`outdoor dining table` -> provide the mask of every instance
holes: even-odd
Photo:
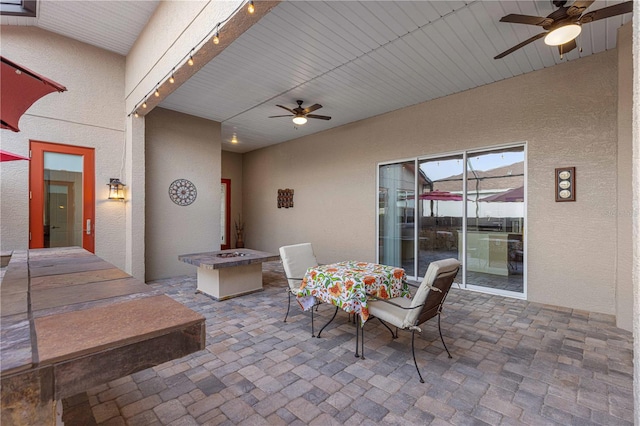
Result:
[[[356,320],[356,351],[355,356],[359,358],[358,347],[358,340],[361,329],[369,318],[368,305],[369,298],[387,299],[397,297],[410,297],[409,289],[405,279],[406,275],[404,269],[396,267],[372,263],[355,261],[345,261],[341,262],[313,267],[308,269],[302,281],[298,294],[298,300],[305,311],[315,306],[315,298],[340,308],[346,312],[355,314],[360,320],[360,328]],[[319,337],[322,331],[335,317],[335,312],[330,321],[320,330]]]

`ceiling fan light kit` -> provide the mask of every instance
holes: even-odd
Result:
[[[555,29],[551,31],[546,35],[544,39],[544,43],[550,46],[557,46],[565,44],[573,40],[578,37],[582,30],[581,26],[577,24],[568,24]]]
[[[297,100],[298,107],[292,109],[281,105],[276,105],[276,106],[286,110],[291,113],[287,115],[270,116],[269,118],[289,117],[293,117],[292,122],[297,125],[302,125],[306,123],[308,118],[311,118],[325,120],[329,120],[332,118],[328,116],[319,115],[315,114],[310,113],[323,107],[321,104],[315,104],[306,108],[302,108],[303,100]]]
[[[302,125],[306,123],[307,122],[307,118],[303,116],[295,116],[292,121],[293,121],[294,124],[298,125]]]
[[[626,1],[589,12],[584,13],[596,0],[575,0],[571,5],[567,5],[568,1],[564,0],[553,0],[553,4],[558,8],[546,17],[515,14],[510,14],[501,18],[500,22],[538,26],[547,31],[535,35],[503,52],[493,58],[500,59],[543,37],[546,45],[558,47],[560,58],[577,47],[575,40],[582,31],[582,25],[596,21],[633,12],[633,1]]]

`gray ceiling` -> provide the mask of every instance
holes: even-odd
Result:
[[[557,49],[546,46],[541,39],[500,60],[492,59],[499,53],[542,31],[538,27],[498,22],[501,17],[510,13],[545,16],[556,10],[549,0],[470,1],[284,1],[236,40],[226,49],[161,103],[162,107],[222,122],[223,149],[236,152],[245,152],[349,123],[614,48],[617,29],[631,19],[631,13],[586,24],[577,42],[582,52],[577,49],[560,59]],[[109,1],[59,2],[45,1],[40,5],[40,18],[21,18],[20,24],[34,25],[120,53],[126,54],[157,5],[157,1]],[[333,116],[331,121],[309,120],[307,124],[295,127],[290,118],[268,118],[268,116],[286,114],[276,103],[293,108],[297,99],[304,100],[303,107],[318,103],[324,105],[316,114]],[[586,11],[592,11],[621,2],[598,0]],[[60,12],[59,5],[74,4],[73,13]],[[234,132],[240,143],[230,144]],[[18,24],[7,20],[3,16],[2,24]]]

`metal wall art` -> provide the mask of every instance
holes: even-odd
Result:
[[[193,203],[197,196],[197,191],[195,185],[187,179],[177,179],[170,184],[169,189],[169,196],[172,201],[176,204],[182,206],[187,206]]]
[[[569,201],[576,201],[575,186],[575,167],[555,168],[556,184],[556,202]]]
[[[278,208],[293,208],[294,206],[293,200],[294,190],[286,188],[288,189],[278,189],[278,199],[277,197]]]

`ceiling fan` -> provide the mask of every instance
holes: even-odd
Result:
[[[301,125],[306,123],[308,118],[327,120],[331,120],[331,116],[327,116],[312,114],[310,113],[323,107],[321,104],[315,104],[306,108],[302,108],[303,100],[297,100],[298,107],[291,109],[281,105],[275,105],[290,112],[292,114],[286,115],[271,116],[268,118],[289,117],[293,117],[293,122],[296,124]]]
[[[633,8],[633,1],[628,1],[582,14],[595,0],[575,1],[570,6],[566,6],[567,0],[553,0],[552,3],[559,8],[546,17],[512,14],[501,17],[500,22],[514,23],[539,26],[548,31],[534,36],[497,55],[494,59],[500,59],[529,44],[544,36],[546,45],[557,46],[561,56],[577,47],[575,39],[581,32],[581,25],[598,20],[632,12]]]

